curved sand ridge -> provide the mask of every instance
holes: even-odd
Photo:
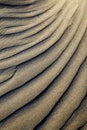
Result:
[[[49,0],[11,0],[0,0],[0,130],[78,130],[76,129],[87,130],[87,58],[86,60],[87,54],[87,0]]]

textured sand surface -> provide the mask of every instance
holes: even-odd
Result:
[[[0,130],[87,130],[87,58],[87,0],[0,0]]]

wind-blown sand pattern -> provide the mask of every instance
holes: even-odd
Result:
[[[86,60],[87,54],[87,0],[0,0],[0,130],[87,130],[87,58]]]

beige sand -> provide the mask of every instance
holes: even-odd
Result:
[[[86,60],[87,54],[87,0],[24,0],[0,0],[0,130],[79,130],[87,130],[87,58]]]

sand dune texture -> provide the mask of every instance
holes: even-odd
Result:
[[[86,60],[87,54],[87,0],[0,0],[0,130],[87,130],[87,58]]]

